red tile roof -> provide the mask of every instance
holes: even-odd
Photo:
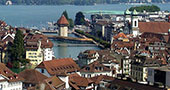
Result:
[[[69,23],[64,15],[63,14],[57,22],[58,25],[69,25]]]
[[[134,46],[134,42],[127,42],[119,41],[115,41],[113,42],[111,47],[114,48],[125,48],[123,47],[129,48],[133,48]]]
[[[31,50],[34,46],[36,50],[38,47],[38,41],[41,41],[41,48],[52,48],[53,47],[53,43],[47,38],[48,37],[42,34],[37,34],[33,35],[28,35],[26,38],[25,36],[26,48],[31,48]]]
[[[116,79],[114,77],[103,75],[99,75],[101,76],[97,76],[90,78],[94,83],[95,81],[95,84],[100,84],[100,81],[104,81],[104,80],[108,81],[112,81]]]
[[[60,59],[56,59],[48,61],[44,61],[39,64],[36,68],[45,68],[48,72],[50,75],[57,75],[55,74],[59,75],[62,74],[63,76],[63,73],[72,72],[78,71],[80,68],[79,67],[72,58],[64,58]]]
[[[101,72],[110,71],[112,70],[106,67],[98,61],[96,61],[86,66],[79,71],[82,72]],[[98,70],[98,68],[99,68],[99,69]]]
[[[63,90],[65,88],[65,84],[62,80],[55,76],[53,76],[44,80],[45,86],[45,90]]]
[[[86,87],[90,85],[92,82],[93,84],[93,81],[87,78],[81,77],[80,75],[76,74],[73,74],[69,75],[69,84],[74,88],[77,90],[80,90],[80,87]]]
[[[141,33],[144,32],[148,32],[161,33],[168,33],[168,31],[170,28],[170,23],[166,22],[139,22],[139,28]]]
[[[114,39],[123,38],[127,38],[127,36],[123,33],[119,33],[118,35],[114,36]]]
[[[48,78],[48,77],[42,74],[34,69],[27,69],[19,73],[19,76],[24,78],[24,81],[25,83],[38,84],[43,81],[43,80]]]
[[[17,76],[19,75],[13,72],[4,65],[6,64],[0,63],[0,75],[2,75],[6,77],[5,80],[10,82],[23,81],[23,78],[19,76]]]

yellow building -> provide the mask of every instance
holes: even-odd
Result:
[[[24,41],[25,42],[26,54],[26,59],[29,59],[31,64],[32,64],[33,67],[31,68],[33,68],[38,65],[43,61],[50,60],[52,60],[53,56],[53,52],[52,47],[53,47],[53,43],[49,40],[48,39],[45,35],[41,34],[31,34],[27,35],[27,36]]]
[[[43,60],[43,55],[41,47],[41,41],[36,42],[38,41],[32,41],[30,42],[26,42],[26,59],[29,59],[31,64],[34,66],[36,66],[40,64]]]

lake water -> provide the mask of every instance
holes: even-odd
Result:
[[[70,47],[62,46],[58,47],[54,45],[59,43],[60,45],[61,43],[66,45],[71,43],[66,42],[63,42],[55,40],[51,40],[54,44],[53,50],[54,52],[55,57],[58,58],[63,58],[68,57],[77,58],[77,57],[79,53],[84,51],[87,50],[92,50],[90,49],[96,50],[100,50],[100,48],[98,47]],[[56,35],[58,34],[47,33],[43,33],[46,35]],[[67,36],[72,37],[77,37],[77,36],[73,34],[70,34]]]
[[[0,19],[5,21],[8,24],[14,26],[32,27],[35,26],[40,28],[43,27],[47,27],[47,22],[56,22],[61,15],[64,10],[67,10],[68,14],[70,18],[74,19],[77,12],[80,11],[99,10],[106,10],[123,11],[127,9],[134,5],[118,4],[111,4],[109,5],[103,5],[85,6],[66,5],[52,6],[25,6],[21,5],[17,6],[0,6]],[[101,48],[95,47],[54,47],[54,53],[56,57],[57,58],[68,57],[77,58],[77,55],[81,52],[86,51],[84,50],[91,49],[98,50]],[[162,10],[169,10],[170,12],[170,4],[155,4],[158,5],[161,9]],[[86,15],[85,14],[86,18],[90,18],[90,15]],[[58,41],[53,41],[55,40],[51,41],[54,43],[58,43]]]
[[[84,51],[87,50],[98,50],[101,48],[97,47],[57,47],[55,45],[53,49],[55,57],[58,58],[63,58],[68,57],[77,58],[77,57],[79,53]],[[61,42],[54,40],[51,41],[54,43],[61,43]]]
[[[35,26],[40,27],[45,27],[47,26],[47,22],[52,21],[56,22],[61,15],[64,10],[66,10],[67,11],[70,18],[74,19],[77,12],[80,11],[98,10],[110,10],[123,11],[128,8],[129,8],[134,5],[120,4],[111,4],[107,5],[102,5],[86,6],[82,6],[68,5],[44,6],[25,6],[21,5],[17,6],[0,6],[0,19],[5,21],[9,24],[13,26],[18,26],[31,27]],[[162,10],[169,10],[170,12],[170,4],[155,4],[158,5],[161,9]],[[86,18],[90,18],[90,15],[86,15]]]

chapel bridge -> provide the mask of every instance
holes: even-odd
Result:
[[[67,43],[55,43],[54,46],[58,46],[61,47],[59,46],[64,47],[64,46],[67,47],[65,46],[70,47],[89,47],[96,46],[93,42],[93,40],[88,38],[81,38],[67,37],[52,35],[45,35],[50,39],[51,39],[59,41],[65,42]]]

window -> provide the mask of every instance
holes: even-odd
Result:
[[[89,79],[91,76],[91,74],[88,74]]]
[[[137,21],[135,21],[135,28],[137,25]]]
[[[82,74],[82,77],[85,77],[85,74]]]
[[[86,67],[86,70],[90,70],[90,67]]]
[[[44,69],[41,69],[41,73],[44,73]]]

